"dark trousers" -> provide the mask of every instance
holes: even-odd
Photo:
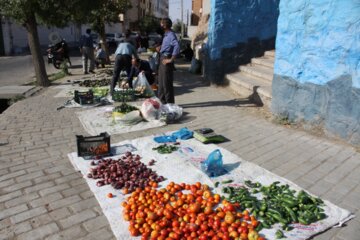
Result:
[[[173,78],[173,70],[174,68],[173,63],[168,64],[164,65],[161,61],[166,58],[161,56],[160,60],[160,64],[158,74],[158,96],[162,103],[164,104],[171,103],[175,103],[174,95]]]
[[[118,54],[115,59],[115,63],[113,76],[111,84],[110,92],[112,93],[115,87],[120,75],[121,70],[125,70],[127,74],[127,76],[129,76],[131,68],[131,57],[130,55],[122,54]]]

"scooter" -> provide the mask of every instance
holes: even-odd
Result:
[[[65,56],[65,50],[66,44],[62,42],[52,45],[50,44],[48,49],[47,50],[48,65],[52,63],[56,69],[60,69],[61,65],[65,60],[69,61],[69,59],[66,59]],[[70,61],[69,64],[71,64]]]

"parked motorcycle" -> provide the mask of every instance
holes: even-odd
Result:
[[[56,69],[60,69],[61,65],[65,60],[71,65],[71,64],[68,53],[67,45],[65,41],[63,39],[62,41],[56,44],[50,44],[48,49],[47,50],[48,65],[52,63]]]

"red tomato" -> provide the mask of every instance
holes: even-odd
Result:
[[[207,216],[208,215],[212,213],[213,212],[212,207],[205,207],[204,212]]]

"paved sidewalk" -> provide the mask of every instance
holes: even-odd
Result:
[[[0,139],[5,139],[10,143],[0,146],[0,239],[114,239],[111,229],[96,200],[81,175],[75,171],[67,158],[67,154],[76,150],[75,134],[87,134],[74,113],[82,109],[69,109],[55,110],[67,99],[52,97],[58,92],[53,89],[47,89],[38,95],[16,103],[0,115]],[[243,99],[238,99],[225,89],[210,87],[199,77],[191,75],[179,65],[176,75],[176,102],[184,108],[185,115],[181,123],[169,125],[165,127],[126,134],[112,136],[113,144],[119,141],[177,129],[186,126],[192,129],[209,126],[232,141],[220,145],[235,153],[245,160],[253,162],[273,172],[290,180],[311,192],[359,215],[360,203],[360,154],[351,147],[272,123],[257,115],[255,107]],[[329,230],[315,237],[318,240],[340,239],[344,240],[359,239],[360,233],[359,217],[347,222],[346,227]]]

